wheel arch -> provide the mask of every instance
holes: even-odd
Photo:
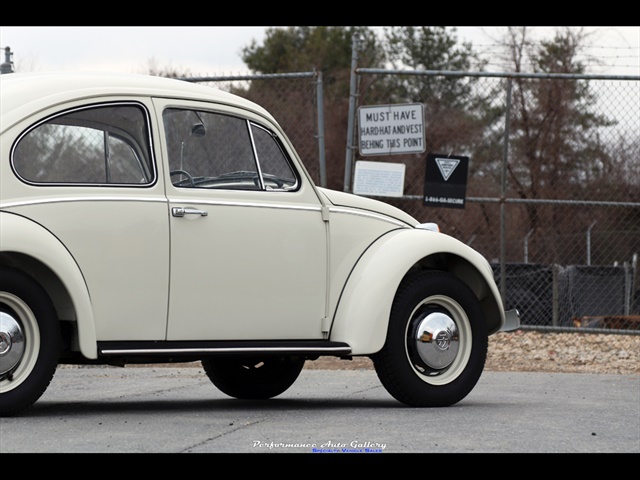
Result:
[[[53,303],[60,322],[67,322],[72,326],[74,343],[83,356],[92,359],[97,358],[97,342],[93,314],[89,293],[81,271],[70,253],[54,235],[42,226],[21,216],[5,212],[0,212],[0,267],[14,268],[31,276],[44,288]]]
[[[347,342],[351,347],[354,355],[366,355],[375,353],[381,349],[385,341],[392,303],[401,282],[409,274],[417,270],[439,270],[449,272],[469,286],[481,304],[489,334],[495,333],[502,327],[505,319],[502,300],[494,280],[490,266],[480,254],[461,242],[444,234],[416,229],[404,229],[390,232],[368,248],[353,269],[343,289],[334,315],[330,336],[331,341]]]

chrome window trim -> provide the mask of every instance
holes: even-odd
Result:
[[[205,113],[215,115],[221,115],[236,118],[244,122],[247,128],[251,145],[251,150],[254,156],[254,160],[259,181],[259,190],[240,188],[227,188],[221,187],[203,188],[203,190],[234,191],[286,192],[287,193],[299,191],[302,185],[300,172],[282,144],[282,140],[274,131],[252,119],[246,117],[236,113],[213,109],[172,104],[164,107],[162,114],[163,120],[162,128],[166,131],[164,123],[164,115],[166,110],[189,110],[198,113]],[[282,155],[284,160],[291,171],[295,179],[295,184],[289,188],[267,188],[265,184],[262,169],[262,165],[257,150],[256,142],[252,128],[254,127],[259,128],[268,134],[273,139]],[[176,189],[193,189],[193,187],[182,185],[176,185],[171,182],[171,186]]]
[[[247,119],[252,146],[259,174],[260,174],[261,190],[266,191],[293,192],[299,190],[301,184],[300,179],[300,175],[299,173],[291,161],[290,157],[283,149],[279,137],[274,132],[260,124],[259,124],[252,120]],[[267,133],[274,141],[282,156],[295,178],[295,183],[291,188],[283,189],[267,189],[264,183],[260,158],[258,154],[252,128],[255,127],[260,129]]]
[[[254,137],[252,127],[252,123],[249,119],[245,119],[245,124],[248,131],[249,137],[251,144],[251,149],[253,153],[259,181],[259,190],[262,191],[266,190],[264,182],[262,170],[259,156],[257,150],[256,141]]]

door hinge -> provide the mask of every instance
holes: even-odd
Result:
[[[329,221],[330,211],[329,207],[327,206],[323,206],[321,212],[323,221],[327,222]]]
[[[326,317],[323,317],[321,323],[321,330],[325,337],[328,335],[330,329],[331,323],[330,318]]]

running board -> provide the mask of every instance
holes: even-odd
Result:
[[[258,354],[270,354],[289,355],[294,354],[340,356],[347,356],[351,354],[351,348],[347,343],[318,340],[310,340],[308,341],[210,341],[206,342],[196,341],[108,341],[98,342],[98,351],[100,356],[125,356],[129,357],[142,356],[184,356],[188,357],[233,354],[253,355]]]

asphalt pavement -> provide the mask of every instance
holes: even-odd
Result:
[[[640,453],[640,375],[486,372],[470,395],[453,407],[420,409],[404,407],[387,393],[372,370],[335,371],[331,370],[303,370],[297,382],[281,396],[267,401],[241,401],[227,397],[213,386],[199,367],[64,367],[58,369],[49,388],[36,404],[20,416],[0,419],[0,453],[210,453],[302,453],[319,455],[416,453]]]

